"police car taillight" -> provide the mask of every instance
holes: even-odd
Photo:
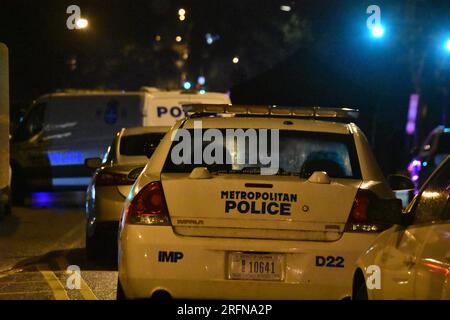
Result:
[[[166,203],[161,183],[159,181],[153,182],[147,185],[137,193],[137,194],[132,200],[126,212],[126,223],[133,224],[158,225],[170,225],[170,221]]]
[[[370,207],[376,200],[376,196],[369,191],[365,190],[359,190],[356,195],[350,215],[345,227],[345,231],[352,232],[379,232],[380,226],[371,222],[369,216],[369,211]]]

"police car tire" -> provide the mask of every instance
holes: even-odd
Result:
[[[94,232],[94,235],[90,237],[86,235],[86,255],[88,260],[91,261],[95,261],[99,259],[102,255],[102,251],[100,249],[99,241],[98,237]]]
[[[121,284],[119,279],[118,278],[117,287],[116,296],[116,300],[127,300],[126,296],[125,295]]]
[[[11,184],[11,194],[12,202],[17,205],[24,205],[25,203],[25,199],[28,193],[28,188],[27,186],[21,170],[17,167],[13,167],[12,171]]]
[[[356,300],[368,300],[368,293],[365,281],[361,281],[358,281],[355,287],[355,291],[353,294],[353,299]]]

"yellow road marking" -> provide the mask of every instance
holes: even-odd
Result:
[[[0,293],[0,297],[2,295],[13,295],[30,294],[35,294],[51,292],[54,293],[50,290],[41,290],[39,291],[26,291],[8,292],[4,292]]]
[[[98,300],[97,296],[94,293],[88,285],[80,275],[81,288],[79,290],[81,294],[85,300]],[[63,256],[55,258],[58,265],[62,270],[66,270],[69,264],[66,257],[67,251]]]
[[[64,287],[56,276],[52,271],[46,270],[45,266],[41,265],[36,266],[41,273],[50,287],[53,293],[55,300],[69,300],[69,298],[66,291],[65,291]]]

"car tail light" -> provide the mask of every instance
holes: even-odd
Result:
[[[160,225],[170,225],[170,220],[161,183],[159,182],[153,182],[147,185],[137,193],[137,194],[131,201],[126,212],[126,223],[133,224]]]
[[[350,215],[345,227],[345,231],[354,232],[380,232],[383,226],[372,222],[370,216],[369,211],[374,204],[377,200],[376,196],[371,192],[367,190],[359,190],[356,195]]]
[[[127,175],[115,173],[105,172],[101,172],[96,176],[95,181],[95,185],[98,186],[105,186],[126,185],[130,185],[134,184],[134,180],[128,179]]]

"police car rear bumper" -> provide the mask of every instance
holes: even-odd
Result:
[[[119,279],[126,296],[131,299],[151,297],[154,292],[161,290],[168,292],[173,298],[216,299],[341,299],[351,296],[354,265],[357,259],[375,238],[377,234],[345,233],[340,240],[332,242],[296,241],[192,237],[177,236],[170,227],[126,225],[123,230],[119,242]],[[285,255],[284,276],[282,281],[251,280],[229,280],[227,256],[231,252],[258,252],[279,253]],[[171,260],[159,261],[160,252],[173,253]],[[344,257],[343,266],[336,266],[336,257]],[[333,257],[335,262],[326,265],[327,257]]]
[[[96,187],[95,209],[94,209],[97,222],[109,222],[111,221],[118,222],[120,218],[122,211],[125,197],[121,195],[116,186],[108,186],[104,187]]]

